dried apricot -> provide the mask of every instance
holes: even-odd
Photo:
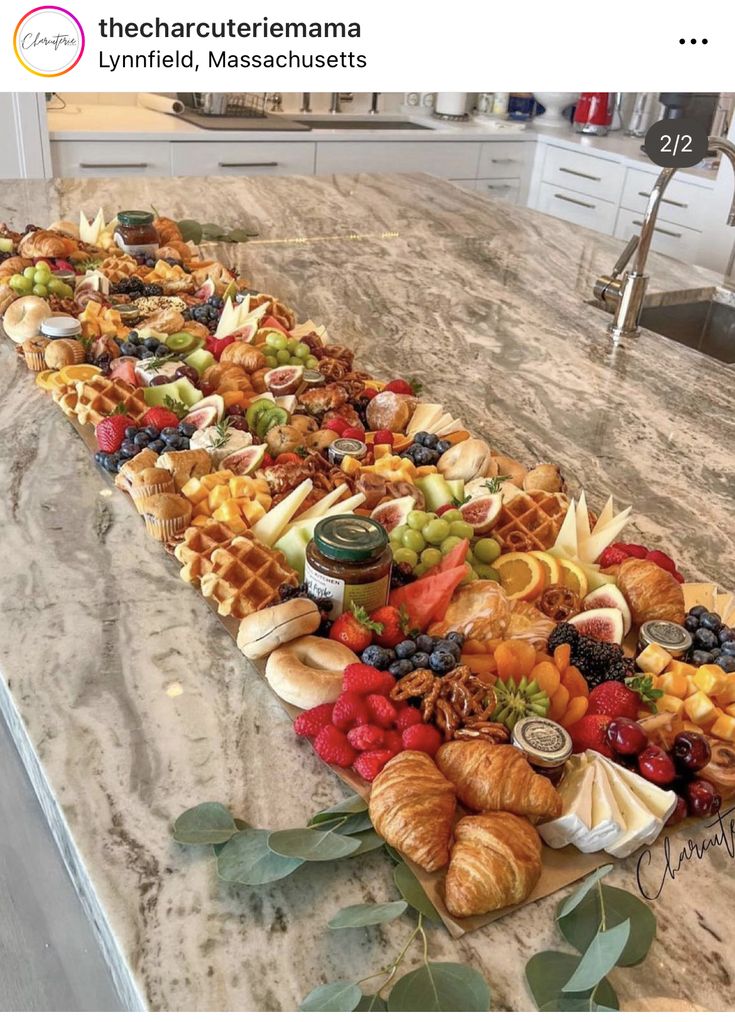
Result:
[[[502,641],[496,649],[494,654],[498,675],[503,681],[513,677],[518,681],[522,676],[527,676],[535,665],[536,656],[534,647],[529,643],[523,640],[511,640]]]
[[[567,643],[557,646],[553,654],[555,663],[562,674],[570,664],[571,646]]]
[[[541,661],[534,666],[529,675],[530,679],[537,682],[539,686],[551,699],[561,684],[561,675],[557,667],[553,663]]]
[[[479,640],[470,638],[465,641],[462,650],[463,655],[483,655],[486,651],[485,645]]]
[[[569,691],[561,684],[551,699],[548,717],[555,721],[559,721],[565,713],[570,700]]]
[[[564,671],[562,675],[562,683],[564,687],[568,689],[572,698],[579,696],[589,697],[589,688],[585,678],[577,668],[573,666],[568,666]]]
[[[568,728],[582,718],[587,711],[589,703],[588,699],[584,696],[577,696],[569,700],[567,708],[559,723],[564,727]]]
[[[470,655],[463,653],[460,658],[460,662],[470,668],[473,674],[480,674],[481,672],[496,673],[496,662],[494,656],[487,654],[478,654]]]

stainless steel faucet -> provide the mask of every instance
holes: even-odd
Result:
[[[629,241],[614,267],[611,275],[599,277],[594,286],[594,295],[614,312],[610,332],[615,339],[630,338],[639,335],[639,323],[649,279],[645,269],[660,206],[666,190],[677,168],[664,168],[660,173],[650,195],[639,238],[635,236]],[[735,174],[735,145],[724,139],[711,136],[708,140],[708,152],[720,152],[728,158]],[[735,189],[727,221],[728,225],[735,226]],[[635,259],[632,270],[625,271],[625,267],[635,252]]]
[[[302,92],[302,102],[300,110],[301,113],[311,113],[311,107],[310,103],[311,97],[311,92]]]
[[[333,92],[331,95],[331,103],[329,112],[332,114],[337,114],[341,112],[340,96],[340,92]]]
[[[369,111],[370,114],[379,114],[379,101],[380,93],[375,92],[371,94],[371,105]]]
[[[275,92],[268,97],[271,105],[271,112],[281,112],[283,99],[281,93]]]

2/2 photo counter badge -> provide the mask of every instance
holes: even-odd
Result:
[[[72,13],[59,6],[39,6],[26,13],[17,24],[13,40],[15,53],[19,61],[27,71],[42,77],[54,77],[67,73],[79,62],[84,51],[85,37],[81,24]]]

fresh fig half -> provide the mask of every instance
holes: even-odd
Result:
[[[218,421],[216,408],[211,405],[208,405],[197,410],[190,411],[181,421],[194,426],[196,430],[202,430],[213,425]]]
[[[268,390],[276,397],[296,394],[302,382],[304,370],[302,366],[289,365],[270,369],[264,376],[264,382]]]
[[[500,515],[502,508],[502,496],[499,492],[474,498],[461,505],[460,509],[463,520],[474,528],[476,535],[482,535],[490,532]]]
[[[242,448],[226,456],[219,464],[219,469],[230,470],[236,475],[242,476],[250,474],[256,470],[262,462],[268,445],[258,445]]]
[[[255,337],[257,330],[257,326],[253,323],[247,323],[247,322],[233,332],[238,341],[245,343],[251,343]]]
[[[569,619],[568,623],[574,626],[580,634],[601,641],[620,644],[624,636],[624,625],[622,611],[616,606],[614,607],[602,607],[591,610],[586,610]]]
[[[225,414],[224,398],[218,394],[212,394],[202,399],[191,407],[188,415],[182,420],[186,422],[193,421],[188,417],[193,413],[197,413],[203,409],[213,409],[215,413],[215,418],[211,421],[216,422],[221,421]]]
[[[371,512],[370,517],[384,527],[389,534],[394,529],[406,523],[409,514],[415,507],[414,497],[406,496],[387,501],[379,505]]]
[[[632,626],[631,612],[621,591],[614,583],[610,582],[596,589],[586,597],[583,604],[585,611],[603,608],[619,608],[623,620],[624,634],[628,633]]]
[[[202,301],[204,301],[216,295],[216,286],[211,277],[208,277],[194,295]]]

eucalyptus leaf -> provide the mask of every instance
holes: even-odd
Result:
[[[387,1002],[377,994],[363,996],[354,1011],[365,1012],[388,1011],[388,1007]]]
[[[488,1011],[490,1006],[490,989],[484,977],[476,970],[460,963],[428,961],[420,967],[402,976],[390,991],[387,1009],[392,1012],[448,1011],[479,1012]]]
[[[340,981],[317,987],[309,993],[300,1005],[299,1011],[341,1011],[350,1012],[356,1009],[362,998],[362,992],[357,985],[348,981]]]
[[[563,993],[575,993],[591,989],[615,967],[629,939],[631,927],[629,918],[614,927],[599,931],[585,952],[576,970],[563,987]]]
[[[394,883],[405,901],[414,909],[426,918],[438,923],[442,922],[441,917],[414,874],[405,862],[401,862],[395,868],[393,872]]]
[[[217,802],[204,802],[182,813],[176,820],[173,827],[173,837],[178,843],[195,845],[208,844],[218,844],[228,841],[237,831],[236,823],[227,807]]]
[[[314,825],[346,815],[356,814],[365,812],[368,808],[366,802],[358,795],[352,795],[336,805],[328,809],[322,810],[315,814],[309,822]]]
[[[598,868],[585,879],[560,906],[557,912],[557,921],[567,915],[582,901],[585,896],[595,885],[600,880],[611,872],[613,868],[613,864],[608,864]]]
[[[349,816],[335,828],[335,832],[348,835],[366,831],[372,829],[372,824],[367,813],[358,813]],[[318,825],[320,829],[329,829],[329,827],[334,825],[336,821],[333,819]]]
[[[236,833],[217,853],[217,874],[223,881],[251,886],[269,883],[283,878],[292,873],[302,865],[304,860],[297,857],[286,857],[273,853],[268,846],[269,831],[263,830],[250,829]]]
[[[349,855],[360,847],[359,839],[338,834],[305,828],[296,828],[271,832],[268,839],[268,847],[278,855],[298,858],[309,861],[328,861],[345,857]]]
[[[604,900],[605,925],[608,929],[614,927],[626,919],[630,919],[630,936],[617,964],[620,968],[636,965],[644,959],[656,934],[656,919],[649,906],[634,895],[622,889],[603,884],[588,891],[582,901],[568,914],[558,920],[559,929],[565,938],[579,951],[584,952],[593,940],[601,925],[600,889]]]
[[[385,849],[389,856],[395,863],[400,864],[404,863],[403,859],[397,851],[390,845],[386,844]]]
[[[564,994],[561,990],[575,972],[581,960],[580,956],[556,951],[543,951],[533,956],[526,965],[526,978],[529,989],[538,1009],[542,1011],[572,1010],[581,1011],[597,1010],[596,1005],[616,1011],[619,1006],[617,997],[614,990],[606,978],[602,979],[595,989],[577,993]]]
[[[246,821],[244,821],[238,818],[235,818],[235,825],[239,831],[245,830],[249,828],[249,826]]]
[[[237,243],[244,243],[248,241],[250,237],[256,236],[259,232],[256,230],[253,231],[245,229],[235,229],[229,232],[228,239],[230,242]]]
[[[201,224],[194,220],[182,220],[177,223],[185,242],[191,241],[197,245],[201,242],[203,233]]]
[[[384,846],[384,839],[372,829],[369,831],[360,833],[355,836],[359,841],[359,847],[349,855],[351,857],[356,857]]]
[[[358,904],[346,907],[338,911],[328,924],[329,929],[354,928],[375,925],[392,921],[404,913],[408,906],[407,902],[399,900],[391,902],[372,904]]]

